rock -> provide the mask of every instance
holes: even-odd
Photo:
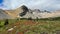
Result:
[[[58,30],[57,29],[56,34],[60,34],[60,30]]]
[[[9,29],[7,30],[10,31],[11,31],[15,28],[11,28]]]
[[[39,33],[42,34],[49,34],[46,32],[41,32],[43,33]]]

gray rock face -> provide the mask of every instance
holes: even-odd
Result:
[[[46,14],[51,14],[46,11],[45,13],[45,11],[41,11],[38,9],[33,10],[29,9],[30,10],[26,13],[27,14],[21,17],[22,18],[32,18],[33,19],[40,18],[38,19],[42,18],[46,18],[48,16],[44,17],[45,15]]]
[[[29,11],[23,16],[20,18],[30,18],[34,19],[39,18],[37,19],[44,18],[49,18],[60,17],[60,11],[52,12],[48,11],[44,10],[46,11],[41,11],[37,9],[33,10],[29,9]]]

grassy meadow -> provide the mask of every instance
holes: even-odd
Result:
[[[13,34],[59,34],[60,32],[60,18],[59,17],[57,18],[51,18],[39,19],[19,19],[21,20],[17,19],[10,19],[9,18],[8,23],[9,24],[5,25],[4,26],[5,20],[0,20],[0,34],[10,34],[8,33]],[[14,27],[15,26],[16,26],[13,30],[9,32],[10,31],[6,31],[9,29]]]

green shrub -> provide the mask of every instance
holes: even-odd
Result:
[[[4,25],[8,25],[9,24],[8,19],[6,19]]]
[[[4,26],[4,22],[5,23],[3,20],[1,23],[0,21],[0,27]]]

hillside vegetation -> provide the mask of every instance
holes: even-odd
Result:
[[[33,19],[29,18],[29,19],[24,18],[19,20],[20,19],[12,19],[8,20],[9,24],[5,25],[4,26],[5,20],[3,20],[1,21],[0,19],[0,22],[3,22],[1,23],[0,24],[0,26],[2,26],[0,29],[0,34],[10,34],[8,33],[13,34],[17,34],[15,33],[22,34],[45,34],[43,33],[50,34],[56,34],[60,32],[60,17],[55,17],[57,18],[51,18],[39,19]],[[9,32],[8,29],[13,28],[15,25],[16,27],[14,29]]]

